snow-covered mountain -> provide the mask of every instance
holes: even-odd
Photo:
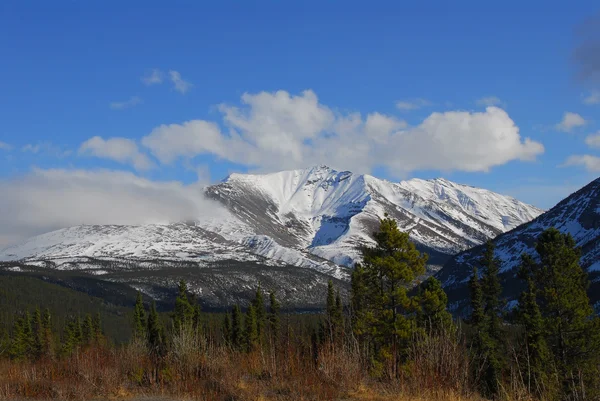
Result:
[[[233,174],[220,183],[206,188],[205,195],[222,205],[211,217],[192,222],[165,225],[119,226],[78,226],[47,233],[0,251],[0,260],[37,259],[53,259],[78,256],[183,259],[188,260],[217,259],[252,260],[257,255],[282,263],[311,268],[332,273],[333,264],[351,266],[359,257],[357,246],[372,244],[371,234],[376,229],[378,220],[386,213],[398,220],[400,228],[409,233],[418,246],[432,255],[431,264],[438,264],[450,256],[479,244],[538,216],[543,211],[507,196],[441,179],[431,180],[416,179],[395,183],[369,176],[336,171],[324,165],[308,169],[287,171],[264,175]]]
[[[554,227],[562,232],[571,234],[581,249],[581,265],[588,270],[591,283],[590,294],[593,301],[599,303],[595,306],[600,307],[600,177],[568,197],[551,209],[530,222],[524,224],[511,231],[496,237],[493,241],[496,246],[495,254],[501,261],[501,276],[504,286],[504,295],[512,306],[522,288],[520,281],[516,276],[522,252],[535,255],[534,247],[538,236],[547,228]],[[452,258],[437,275],[442,282],[456,311],[460,313],[467,306],[469,293],[467,285],[473,265],[475,265],[483,252],[483,247],[477,247],[459,254]]]
[[[309,169],[288,171],[263,175],[233,174],[221,183],[207,188],[207,195],[225,205],[231,213],[257,233],[267,236],[285,247],[301,249],[336,263],[349,266],[360,257],[356,246],[372,244],[371,234],[376,229],[379,219],[386,213],[397,220],[401,229],[409,233],[418,246],[429,253],[431,264],[440,266],[449,256],[479,244],[538,216],[541,210],[508,197],[489,191],[455,183],[443,179],[429,180],[416,179],[394,183],[367,175],[356,175],[346,171],[340,173],[323,165]]]
[[[30,264],[48,260],[53,268],[74,270],[80,265],[89,270],[98,260],[111,261],[118,260],[123,269],[158,260],[170,262],[178,261],[201,268],[209,268],[218,264],[247,262],[268,269],[285,269],[290,266],[342,280],[348,279],[348,270],[343,266],[352,266],[359,258],[358,246],[373,244],[372,234],[378,226],[378,221],[386,213],[397,220],[400,228],[409,233],[419,248],[430,255],[429,266],[434,272],[453,255],[477,245],[538,216],[543,211],[507,196],[441,179],[429,180],[414,179],[395,183],[369,176],[336,171],[324,165],[308,169],[287,171],[264,175],[232,174],[220,183],[206,188],[205,195],[214,201],[212,217],[198,219],[192,222],[163,225],[121,226],[80,226],[62,229],[35,237],[0,251],[0,261],[19,260]]]

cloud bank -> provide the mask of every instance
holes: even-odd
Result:
[[[273,93],[243,94],[241,106],[222,105],[218,108],[222,114],[224,130],[218,123],[202,120],[191,120],[183,123],[158,126],[141,141],[161,163],[169,164],[180,158],[192,158],[197,155],[211,154],[228,161],[252,167],[262,171],[305,167],[310,165],[326,163],[335,167],[368,173],[377,167],[387,168],[392,175],[399,177],[416,170],[433,169],[444,171],[485,171],[513,160],[533,160],[545,150],[542,144],[520,136],[519,129],[505,111],[496,107],[489,107],[483,112],[456,112],[433,113],[417,126],[409,127],[405,121],[379,113],[371,113],[364,116],[359,113],[341,113],[319,102],[315,93],[309,90],[294,96],[283,90]]]

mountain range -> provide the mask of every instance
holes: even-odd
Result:
[[[182,274],[192,282],[192,289],[207,302],[215,305],[237,299],[227,297],[228,291],[243,298],[244,289],[250,290],[258,280],[272,282],[283,289],[289,301],[313,306],[315,288],[323,289],[328,278],[347,282],[349,269],[360,257],[358,246],[373,244],[372,234],[385,214],[397,220],[400,229],[409,233],[418,248],[430,255],[428,268],[431,274],[437,271],[456,254],[466,251],[538,217],[544,211],[508,196],[442,179],[391,182],[368,175],[359,175],[346,171],[337,171],[326,166],[317,166],[309,169],[285,171],[269,174],[232,174],[219,183],[205,188],[204,195],[213,201],[214,209],[209,217],[163,225],[86,225],[66,228],[37,236],[0,251],[1,261],[20,261],[17,265],[4,268],[64,270],[125,283],[156,296],[173,285]]]
[[[494,238],[495,255],[500,261],[500,273],[504,290],[503,296],[508,302],[509,308],[515,304],[523,285],[517,277],[521,254],[526,253],[536,256],[534,249],[537,237],[547,228],[554,227],[560,231],[571,235],[581,251],[580,265],[588,271],[590,282],[589,295],[596,308],[600,312],[600,179],[596,179],[581,189],[560,202],[554,207],[533,220]],[[468,282],[473,266],[477,264],[484,250],[484,246],[478,246],[458,254],[448,261],[442,270],[437,274],[449,297],[451,308],[456,314],[464,314],[468,309]]]

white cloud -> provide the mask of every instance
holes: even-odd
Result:
[[[565,162],[561,167],[572,166],[581,166],[585,167],[587,171],[596,173],[600,171],[600,158],[592,155],[571,155]]]
[[[570,112],[566,112],[563,117],[562,121],[554,126],[559,131],[570,133],[575,128],[583,126],[587,123],[585,119],[579,114]]]
[[[72,150],[65,150],[60,147],[49,142],[45,141],[46,142],[39,142],[35,144],[28,144],[24,145],[21,149],[22,152],[37,154],[46,154],[50,156],[61,158],[67,157],[72,154]]]
[[[114,102],[110,103],[109,107],[114,110],[121,110],[133,107],[143,102],[141,98],[137,96],[134,96],[132,97],[126,101],[120,102]]]
[[[477,105],[485,107],[494,106],[498,106],[503,104],[501,100],[498,97],[494,96],[489,96],[478,99],[476,102]]]
[[[77,170],[45,170],[36,169],[24,176],[8,180],[0,180],[0,211],[0,247],[42,233],[65,227],[84,224],[140,224],[177,222],[209,216],[223,211],[218,205],[204,198],[201,183],[186,185],[177,182],[150,181],[127,172],[104,170],[93,171]]]
[[[584,104],[589,105],[600,104],[600,90],[592,90],[588,95],[583,98],[583,102]]]
[[[532,160],[545,149],[542,144],[520,136],[518,128],[504,110],[490,106],[483,112],[474,113],[464,112],[433,113],[417,126],[408,128],[404,121],[378,113],[372,113],[363,118],[359,113],[341,114],[318,102],[317,96],[311,91],[305,91],[295,97],[284,91],[272,93],[243,94],[241,107],[220,105],[227,131],[223,132],[218,124],[202,120],[195,120],[157,127],[141,141],[162,163],[170,163],[180,157],[191,158],[199,154],[211,154],[223,159],[265,171],[302,167],[323,163],[357,172],[369,172],[376,167],[386,167],[393,175],[400,176],[412,171],[426,169],[472,171],[487,171],[492,167],[514,160]]]
[[[600,148],[600,131],[597,132],[597,133],[589,135],[586,137],[585,142],[589,147],[596,148]]]
[[[0,141],[0,150],[11,150],[12,148],[12,146],[4,142]]]
[[[140,152],[136,143],[130,139],[122,138],[110,138],[105,140],[97,135],[87,140],[79,147],[79,155],[90,155],[102,158],[105,158],[126,164],[132,164],[136,170],[148,170],[154,166],[147,156]]]
[[[396,103],[396,108],[403,111],[407,111],[419,109],[423,107],[429,106],[433,103],[425,99],[419,98],[415,99],[398,101]]]
[[[182,94],[184,94],[190,90],[193,86],[193,84],[189,82],[182,79],[181,75],[178,71],[170,70],[169,72],[170,78],[172,82],[174,85],[174,89]]]
[[[161,70],[157,69],[153,69],[150,71],[145,75],[141,78],[142,82],[146,85],[149,86],[157,84],[161,84],[163,81],[163,73]]]

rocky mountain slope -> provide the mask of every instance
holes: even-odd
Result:
[[[297,288],[298,281],[288,268],[302,269],[301,277],[317,274],[342,280],[348,279],[348,270],[343,266],[352,266],[359,258],[358,246],[373,244],[371,233],[377,228],[378,220],[386,213],[397,220],[401,229],[409,233],[420,249],[430,254],[430,269],[435,271],[454,254],[477,245],[538,216],[543,211],[506,196],[440,179],[432,180],[412,180],[395,183],[369,176],[336,171],[325,166],[262,175],[232,174],[220,183],[206,188],[204,194],[215,202],[212,217],[189,222],[164,225],[118,226],[78,226],[47,233],[0,251],[0,261],[19,260],[27,265],[48,264],[54,269],[95,271],[100,276],[106,269],[97,266],[97,261],[117,261],[123,270],[182,263],[199,271],[215,273],[214,266],[227,264],[261,266],[250,275],[284,269],[282,287]],[[215,282],[207,279],[196,287],[198,293],[214,291]],[[236,280],[229,276],[228,284],[219,284],[221,289],[230,288]],[[296,284],[285,283],[292,279]]]
[[[555,227],[562,232],[571,234],[582,251],[581,266],[588,270],[591,283],[589,294],[600,309],[600,179],[597,179],[568,197],[551,209],[530,222],[524,224],[511,231],[496,237],[493,241],[496,246],[495,254],[501,261],[501,275],[504,286],[504,295],[509,302],[509,306],[514,306],[522,287],[520,281],[516,276],[522,252],[535,254],[534,248],[537,236],[547,228]],[[461,253],[452,258],[437,275],[448,294],[453,307],[457,313],[462,313],[467,307],[469,294],[467,286],[472,267],[481,255],[484,248],[480,246]]]

